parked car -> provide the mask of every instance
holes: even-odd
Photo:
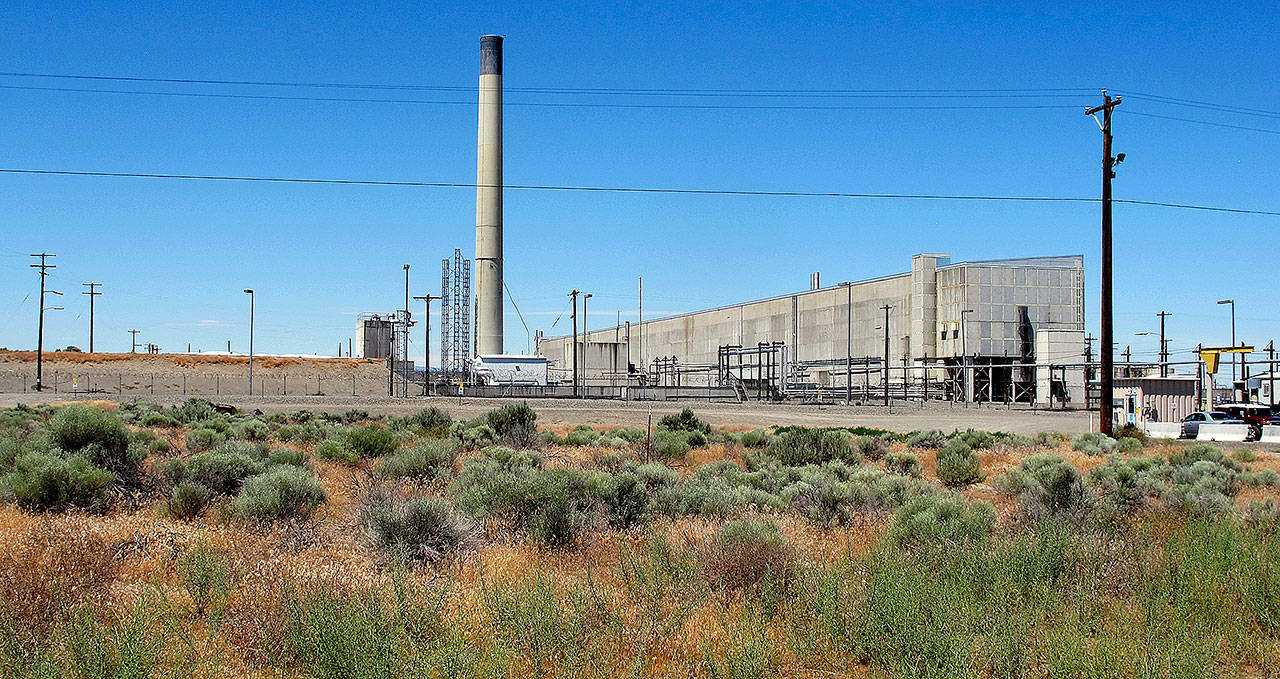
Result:
[[[1280,423],[1280,419],[1275,416],[1271,407],[1262,404],[1252,403],[1231,403],[1219,406],[1218,410],[1244,422],[1250,426],[1250,440],[1257,440],[1261,438],[1261,426]]]
[[[1237,419],[1228,413],[1219,411],[1205,411],[1190,414],[1181,420],[1181,438],[1196,438],[1200,425],[1204,423],[1223,424],[1246,424],[1243,420]]]

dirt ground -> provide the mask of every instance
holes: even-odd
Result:
[[[379,414],[408,414],[429,406],[440,407],[456,418],[473,418],[508,401],[501,399],[436,397],[404,399],[387,397],[386,364],[358,359],[324,359],[285,357],[259,357],[254,360],[254,396],[248,396],[248,362],[245,356],[160,355],[46,352],[43,383],[54,392],[30,392],[35,380],[35,353],[4,351],[0,353],[0,408],[18,404],[90,399],[118,401],[144,400],[165,404],[180,403],[190,397],[201,397],[250,411],[277,412],[304,408],[335,411],[360,408]],[[1090,413],[942,403],[898,403],[889,408],[878,406],[748,403],[709,403],[705,401],[624,402],[594,399],[540,399],[532,401],[541,425],[644,426],[649,420],[690,406],[706,421],[721,427],[752,428],[775,425],[860,426],[903,432],[919,429],[979,429],[1029,434],[1051,430],[1071,434],[1091,430]]]

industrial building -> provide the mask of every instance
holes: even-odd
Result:
[[[980,401],[1020,402],[1080,406],[1084,403],[1084,269],[1081,255],[961,262],[951,262],[948,254],[914,255],[908,272],[823,287],[815,274],[809,290],[578,334],[577,367],[583,385],[732,385],[744,395],[773,398],[848,393],[863,401],[885,396]],[[549,357],[552,376],[571,380],[575,350],[572,336],[539,338],[538,353]]]

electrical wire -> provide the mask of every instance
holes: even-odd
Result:
[[[504,91],[552,94],[581,94],[592,95],[609,94],[659,96],[799,96],[803,97],[844,96],[994,97],[1044,96],[1049,97],[1075,96],[1096,93],[1093,88],[998,88],[994,89],[960,88],[814,89],[654,88],[569,88],[547,87],[504,87]],[[0,77],[8,77],[194,85],[283,87],[304,88],[474,92],[475,86],[420,85],[246,80],[172,78],[20,72],[0,72]]]
[[[526,190],[721,196],[785,197],[962,201],[1096,203],[1102,202],[1098,198],[1047,196],[1006,196],[951,194],[910,194],[707,189],[683,188],[628,187],[505,184],[501,188],[515,190]],[[63,170],[18,168],[0,168],[0,173],[34,175],[163,179],[243,182],[434,188],[490,188],[494,186],[465,182],[439,182],[245,176]],[[1280,211],[1276,211],[1130,199],[1113,199],[1113,203],[1143,206],[1280,217]]]
[[[1178,121],[1212,126],[1232,129],[1265,133],[1272,134],[1280,134],[1280,130],[1244,126],[1200,120],[1126,110],[1122,114],[1167,120]]]
[[[963,105],[798,105],[712,104],[650,104],[575,102],[535,102],[505,101],[504,106],[568,108],[647,109],[724,110],[937,110],[996,109],[1075,109],[1079,106],[1059,104],[985,104]],[[478,101],[334,97],[194,92],[181,92],[32,86],[13,85],[0,85],[0,89],[73,93],[144,95],[168,97],[323,102],[423,105],[449,105],[476,106]]]

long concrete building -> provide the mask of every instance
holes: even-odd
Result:
[[[810,290],[603,329],[578,336],[578,365],[584,384],[736,384],[740,390],[773,397],[848,390],[870,399],[888,387],[896,396],[1080,404],[1084,398],[1084,272],[1082,255],[960,262],[951,262],[948,254],[918,254],[911,259],[911,271],[827,287],[818,286],[816,274]],[[552,374],[568,380],[573,368],[573,343],[570,336],[539,339],[538,352],[550,359]]]

